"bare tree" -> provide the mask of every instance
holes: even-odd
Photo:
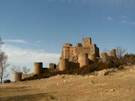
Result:
[[[3,43],[1,39],[0,37],[0,76],[1,84],[4,76],[4,70],[6,69],[7,65],[7,58],[8,58],[6,54],[1,50],[1,47]]]
[[[116,54],[119,59],[123,59],[122,58],[126,53],[126,49],[120,48],[122,47],[117,47],[116,50]]]
[[[25,75],[26,74],[31,71],[30,70],[30,69],[25,66],[23,68],[22,66],[22,71]]]
[[[18,66],[12,65],[11,71],[16,72],[21,72],[21,68]]]
[[[14,66],[10,69],[14,72],[21,72],[25,74],[26,74],[31,70],[25,66],[22,67],[13,65]]]

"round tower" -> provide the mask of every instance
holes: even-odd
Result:
[[[14,72],[12,76],[12,81],[17,82],[17,81],[21,81],[22,79],[22,72]]]
[[[78,63],[80,64],[80,68],[84,66],[87,66],[89,63],[88,54],[79,54],[78,59]]]
[[[59,71],[64,71],[68,69],[69,64],[68,59],[60,59],[59,67]]]
[[[40,75],[43,65],[43,63],[41,62],[36,62],[38,63],[34,63],[34,74],[39,75]]]

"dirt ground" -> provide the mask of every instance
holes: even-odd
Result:
[[[135,101],[135,66],[127,66],[126,69],[111,73],[105,76],[103,75],[87,75],[83,76],[79,75],[59,75],[45,79],[36,80],[20,82],[7,84],[0,85],[0,101]]]

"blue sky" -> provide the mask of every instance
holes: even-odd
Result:
[[[57,62],[56,59],[58,59],[63,43],[70,42],[74,44],[81,41],[82,38],[87,36],[92,37],[93,41],[99,46],[102,51],[110,49],[119,46],[126,49],[129,52],[135,53],[135,12],[134,14],[135,8],[135,0],[0,0],[0,35],[6,43],[4,48],[10,57],[9,56],[10,61],[23,64],[26,62],[26,58],[30,57],[30,54],[38,56],[33,61],[39,60],[46,61],[46,64],[51,61],[52,62]],[[27,60],[30,64],[32,57]],[[20,58],[20,62],[16,61]],[[47,55],[49,57],[42,57]],[[41,53],[40,55],[37,53]]]

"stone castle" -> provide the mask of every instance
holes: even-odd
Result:
[[[89,68],[94,68],[91,66],[90,65],[94,63],[98,63],[100,60],[102,64],[109,62],[107,61],[111,59],[115,60],[117,57],[116,53],[116,49],[112,49],[112,50],[108,52],[104,52],[100,53],[100,51],[96,44],[91,41],[93,40],[89,37],[85,37],[87,38],[83,38],[82,42],[77,44],[78,45],[73,46],[71,43],[67,43],[63,46],[59,63],[57,65],[53,63],[50,63],[48,68],[44,68],[42,62],[38,62],[34,63],[34,69],[33,74],[42,77],[48,77],[48,73],[49,74],[52,74],[50,76],[56,74],[60,72],[64,73],[66,71],[80,70],[84,68],[82,67]],[[15,78],[17,79],[14,81],[21,81],[22,79],[22,73],[15,73]],[[23,77],[24,80],[30,77]],[[113,62],[112,60],[111,62]]]
[[[79,43],[75,46],[74,46],[71,44],[70,43],[66,43],[63,47],[60,59],[60,62],[58,67],[60,71],[63,71],[69,67],[74,68],[70,66],[70,63],[79,64],[79,66],[80,68],[84,66],[88,65],[90,60],[93,61],[94,61],[99,58],[99,48],[92,42],[91,38],[87,38],[89,37],[85,38],[84,38],[82,42],[83,43]]]
[[[61,58],[64,59],[69,59],[67,60],[77,62],[77,60],[80,54],[88,54],[88,58],[92,60],[96,57],[99,57],[99,48],[95,45],[97,44],[92,43],[92,42],[91,38],[84,38],[82,42],[83,43],[79,43],[75,46],[72,46],[72,44],[68,43],[65,44],[62,50],[62,54]]]

